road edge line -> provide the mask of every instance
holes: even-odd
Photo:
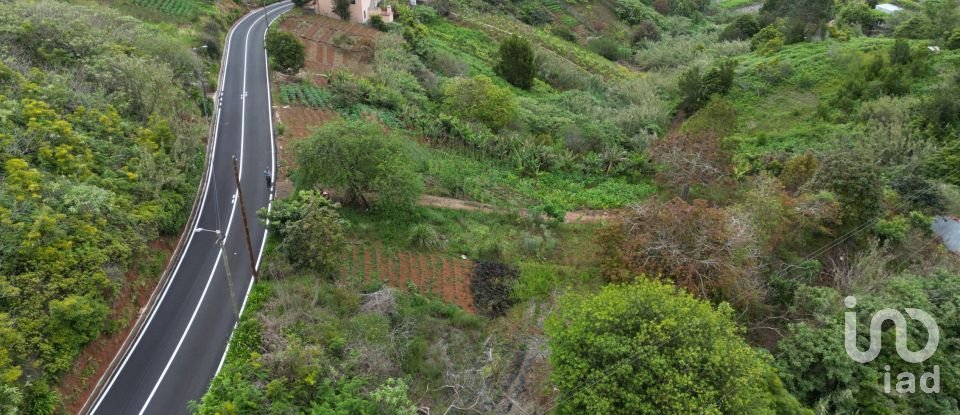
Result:
[[[147,303],[138,314],[137,319],[121,346],[79,410],[77,415],[87,415],[98,405],[107,386],[117,376],[117,370],[133,350],[132,346],[139,340],[148,320],[152,318],[160,298],[158,294],[165,291],[171,282],[174,271],[182,260],[183,255],[189,242],[184,245],[184,240],[190,240],[199,218],[199,211],[209,187],[209,178],[212,174],[213,147],[216,141],[215,132],[216,126],[219,122],[220,108],[218,100],[221,95],[229,53],[224,53],[222,57],[214,103],[214,112],[211,119],[215,121],[208,126],[208,135],[204,165],[204,174],[198,184],[198,195],[194,200],[190,215],[183,227],[177,244],[164,270]],[[229,51],[229,43],[235,28],[253,13],[248,13],[233,23],[227,33],[225,39],[225,51]]]
[[[276,141],[273,122],[272,89],[271,91],[269,61],[266,49],[264,47],[265,68],[267,88],[268,114],[271,143],[271,176],[277,178],[276,165],[277,156],[276,147]],[[218,376],[225,362],[232,341],[233,335],[240,322],[251,292],[255,282],[252,277],[246,290],[244,297],[237,321],[236,321],[213,378],[210,384]],[[255,265],[258,271],[263,256],[269,231],[265,226],[260,248]],[[291,10],[291,8],[280,13],[267,23],[264,33],[264,42],[271,25],[279,18]],[[276,185],[274,180],[274,185],[268,195],[268,203],[267,208],[268,214],[272,209],[272,203],[274,199]],[[268,219],[265,225],[269,225]]]

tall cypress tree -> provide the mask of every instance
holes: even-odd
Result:
[[[495,69],[497,73],[513,85],[523,89],[528,89],[532,87],[533,81],[536,71],[533,49],[529,41],[516,35],[513,35],[501,42],[499,51],[500,59]]]

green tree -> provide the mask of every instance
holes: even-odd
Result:
[[[750,39],[761,30],[759,23],[755,14],[743,14],[738,17],[731,23],[726,26],[720,35],[720,39],[729,41]]]
[[[785,36],[775,25],[768,25],[758,32],[751,40],[751,50],[757,51],[760,55],[769,55],[778,51],[782,48],[785,41]]]
[[[551,379],[559,390],[557,413],[562,414],[724,414],[728,413],[757,414],[810,414],[785,392],[771,365],[769,355],[751,348],[740,336],[741,331],[733,321],[733,309],[724,303],[716,308],[668,285],[641,277],[635,284],[605,286],[597,295],[569,294],[562,297],[559,310],[548,318],[545,330],[550,337],[552,373]]]
[[[841,6],[838,14],[838,18],[842,23],[860,25],[865,29],[873,27],[878,22],[882,19],[882,14],[864,1],[860,0],[853,0]]]
[[[294,197],[276,201],[269,212],[263,207],[258,213],[259,218],[266,223],[269,230],[280,240],[279,249],[292,264],[321,273],[327,273],[335,270],[341,254],[347,246],[344,234],[345,223],[337,211],[339,205],[331,202],[314,191],[300,191]]]
[[[628,23],[633,24],[637,24],[645,21],[654,22],[659,22],[661,15],[649,5],[640,0],[618,0],[616,3],[615,12],[619,17]]]
[[[835,0],[766,0],[761,9],[761,14],[795,21],[801,26],[818,26],[830,20],[834,15],[834,11],[836,4]]]
[[[537,71],[534,59],[534,53],[530,41],[515,34],[500,42],[499,51],[499,61],[495,68],[497,73],[513,85],[523,89],[529,89],[532,87],[534,78]]]
[[[266,40],[266,48],[270,57],[271,67],[282,72],[289,73],[297,73],[304,65],[304,46],[295,36],[289,33],[276,30],[270,30],[267,35]]]
[[[952,34],[951,34],[946,43],[946,47],[952,50],[956,50],[960,49],[960,28],[958,28],[953,30]]]
[[[835,194],[841,206],[840,218],[843,228],[847,230],[853,229],[866,222],[874,219],[881,213],[882,183],[880,172],[876,164],[860,156],[846,154],[841,156],[836,156],[826,159],[821,165],[813,180],[816,185]]]
[[[351,202],[360,202],[365,208],[374,205],[379,207],[408,208],[414,205],[423,189],[423,179],[415,172],[412,160],[403,142],[394,134],[384,133],[380,126],[362,119],[337,121],[326,123],[296,149],[296,159],[299,167],[294,176],[300,188],[310,188],[319,184],[341,188]],[[376,194],[374,204],[369,203],[368,196]]]
[[[703,79],[701,69],[697,66],[692,66],[681,74],[678,79],[678,86],[682,99],[679,105],[680,109],[690,114],[694,113],[702,107],[710,97],[704,94]]]
[[[933,37],[936,35],[936,31],[930,18],[924,15],[914,15],[905,21],[899,24],[894,31],[894,36],[898,38],[913,39],[928,39]]]
[[[350,8],[351,0],[334,0],[334,13],[336,14],[344,20],[350,20],[351,14]]]
[[[926,170],[929,177],[938,179],[954,185],[960,185],[960,140],[952,140],[945,145],[927,161]]]
[[[809,317],[803,322],[791,325],[786,336],[776,345],[776,366],[786,387],[804,404],[822,409],[823,413],[850,415],[867,413],[888,415],[899,414],[911,415],[956,413],[960,390],[945,385],[956,384],[960,377],[960,366],[955,358],[960,344],[942,340],[935,353],[921,365],[903,361],[895,351],[886,348],[896,340],[896,329],[892,323],[882,326],[882,343],[885,347],[876,359],[866,364],[855,362],[846,354],[844,346],[845,312],[855,312],[857,324],[857,340],[860,350],[865,350],[871,336],[870,322],[875,312],[886,308],[900,310],[910,307],[925,311],[933,317],[943,334],[958,327],[960,315],[956,312],[956,300],[960,294],[960,277],[951,273],[938,272],[931,275],[884,276],[887,280],[879,286],[871,282],[869,292],[856,294],[856,308],[845,308],[842,296],[832,288],[803,286],[797,292],[793,311]],[[896,387],[899,372],[910,371],[920,378],[920,371],[930,371],[934,365],[939,366],[941,391],[936,394],[918,393],[883,393],[883,377],[887,366],[891,375],[891,389]],[[912,351],[922,347],[928,334],[922,324],[908,324],[906,337],[910,339]]]
[[[479,122],[494,130],[500,130],[514,120],[517,114],[517,103],[509,90],[496,86],[490,78],[482,75],[471,78],[455,78],[443,86],[444,106],[446,111],[465,120]]]

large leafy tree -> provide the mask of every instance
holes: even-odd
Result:
[[[761,13],[775,17],[785,18],[799,22],[805,25],[819,25],[828,21],[834,15],[835,5],[835,0],[766,0],[761,9]]]
[[[331,122],[316,130],[313,135],[297,147],[296,154],[298,169],[295,176],[298,185],[307,188],[320,184],[342,189],[351,203],[359,203],[365,207],[374,206],[396,208],[406,208],[414,205],[423,189],[423,180],[416,172],[407,149],[399,137],[383,131],[380,126],[361,119]],[[376,196],[371,203],[370,196]]]
[[[739,336],[740,331],[733,321],[733,310],[724,303],[716,308],[668,285],[642,278],[634,284],[604,287],[597,295],[568,294],[562,298],[560,309],[547,320],[546,329],[550,337],[552,373],[551,379],[559,390],[557,404],[558,414],[729,414],[793,414],[810,413],[785,391],[766,354],[753,349]]]
[[[532,87],[534,78],[536,73],[536,68],[533,49],[529,41],[517,35],[512,35],[500,43],[499,54],[499,61],[496,67],[496,72],[513,85],[523,89],[528,89]]]

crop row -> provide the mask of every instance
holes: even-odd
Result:
[[[309,84],[286,84],[280,86],[280,99],[283,104],[298,104],[316,108],[323,108],[328,106],[331,99],[331,94],[325,89]]]

